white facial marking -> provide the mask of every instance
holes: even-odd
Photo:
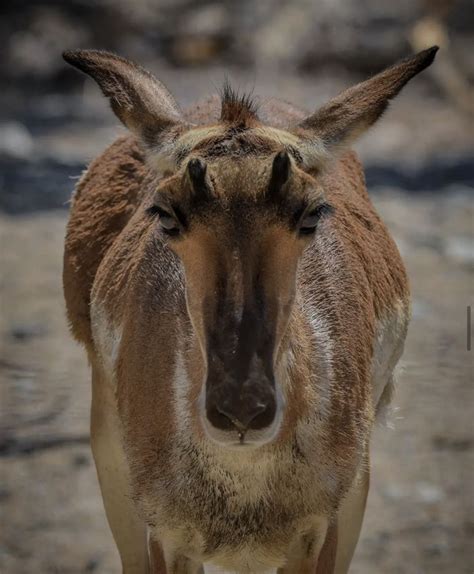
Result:
[[[387,384],[391,381],[395,367],[402,354],[409,317],[409,312],[400,302],[394,309],[387,313],[385,317],[378,322],[375,335],[372,369],[372,393],[374,406],[377,407]]]
[[[118,357],[122,335],[122,329],[119,327],[115,327],[101,306],[93,303],[91,307],[92,331],[93,339],[105,373],[111,380],[113,379]]]
[[[333,365],[334,347],[334,343],[331,337],[330,327],[323,313],[313,306],[305,311],[309,319],[312,335],[314,364],[318,366],[319,373],[313,377],[318,380],[311,381],[311,387],[317,391],[317,395],[314,398],[316,402],[312,411],[318,414],[319,419],[327,420],[331,398],[331,384],[334,378]]]
[[[185,435],[190,433],[191,429],[190,425],[191,421],[190,410],[192,406],[189,401],[190,381],[187,372],[183,352],[181,348],[178,348],[175,355],[175,369],[173,381],[173,388],[177,423],[180,434]]]

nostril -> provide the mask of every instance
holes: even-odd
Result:
[[[249,409],[236,409],[235,413],[233,409],[229,408],[229,405],[225,405],[221,407],[217,406],[218,411],[224,416],[228,418],[236,429],[240,431],[244,431],[254,427],[252,427],[252,422],[264,412],[268,407],[262,403],[257,403]]]
[[[272,398],[268,403],[264,404],[260,403],[260,407],[258,411],[256,410],[253,415],[247,426],[247,429],[259,430],[267,427],[271,425],[275,419],[276,411],[276,404],[274,399]]]
[[[262,400],[247,404],[234,405],[227,400],[222,404],[218,404],[214,407],[217,414],[212,419],[208,417],[211,423],[223,430],[227,430],[232,428],[242,432],[249,430],[257,430],[265,428],[271,425],[275,417],[276,409],[276,404],[273,396],[264,402]]]
[[[222,430],[234,430],[235,428],[234,424],[228,416],[223,412],[215,405],[213,405],[207,408],[206,413],[208,421],[216,428]]]

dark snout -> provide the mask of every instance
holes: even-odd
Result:
[[[245,377],[241,378],[238,373],[226,370],[224,365],[218,359],[214,360],[207,379],[206,388],[205,415],[212,428],[222,431],[237,431],[241,436],[250,431],[261,431],[267,429],[273,425],[277,411],[277,401],[274,382],[272,373],[267,371],[259,358],[255,357],[249,370]]]
[[[216,442],[223,444],[234,444],[237,440],[242,444],[263,444],[272,440],[280,426],[282,403],[275,380],[273,363],[275,322],[269,302],[265,299],[263,288],[253,276],[241,277],[231,271],[228,277],[222,279],[220,295],[212,303],[216,305],[212,323],[209,323],[207,336],[208,350],[207,373],[202,414],[207,435]],[[243,293],[246,297],[242,305]]]

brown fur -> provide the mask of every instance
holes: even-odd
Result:
[[[376,95],[360,98],[357,88],[312,116],[275,99],[256,109],[252,102],[226,89],[221,106],[215,97],[180,115],[173,105],[160,110],[145,138],[142,127],[144,109],[152,115],[156,104],[133,88],[134,104],[125,106],[110,92],[109,71],[93,72],[108,63],[93,53],[94,67],[80,65],[100,83],[107,77],[105,93],[112,98],[115,112],[141,137],[140,143],[133,137],[121,138],[93,163],[79,183],[72,205],[65,246],[64,285],[68,314],[74,336],[85,345],[95,369],[102,373],[98,385],[113,385],[130,480],[130,493],[152,536],[174,551],[194,564],[215,558],[231,568],[243,546],[256,563],[281,565],[289,557],[290,547],[314,549],[300,562],[318,564],[317,573],[334,571],[337,548],[337,513],[363,465],[377,406],[372,399],[374,344],[380,324],[394,313],[400,314],[400,329],[393,355],[397,360],[406,331],[409,295],[406,275],[397,248],[370,202],[360,164],[353,152],[347,151],[328,162],[326,155],[378,117],[391,97],[434,56],[430,53],[401,64],[362,89],[366,93],[371,86]],[[274,441],[245,454],[240,464],[207,441],[197,407],[208,368],[202,349],[208,346],[209,329],[223,319],[218,296],[219,277],[225,278],[227,303],[237,306],[251,304],[257,275],[268,311],[260,328],[270,330],[274,341],[276,374],[284,383],[285,406],[281,427]],[[287,218],[309,200],[330,204],[332,213],[321,218],[315,236],[300,238]],[[153,214],[156,205],[182,210],[186,230],[176,240],[163,235]],[[269,196],[268,184],[272,176],[272,157],[283,148],[291,155],[290,180]],[[188,160],[197,156],[206,161],[207,171],[198,191],[189,179]],[[122,334],[113,359],[103,338],[104,325]],[[321,519],[333,521],[324,544],[316,544]],[[190,381],[181,399],[176,381],[182,369]],[[121,59],[116,66],[128,81],[137,74]],[[153,559],[161,573],[164,562],[156,542]],[[153,77],[146,75],[147,97],[154,91]],[[170,160],[165,169],[157,168],[164,154]],[[189,405],[185,417],[178,404]]]

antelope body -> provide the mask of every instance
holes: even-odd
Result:
[[[226,86],[222,98],[213,97],[183,113],[165,87],[144,69],[109,53],[94,51],[67,52],[64,59],[93,77],[133,135],[119,139],[92,163],[76,189],[67,232],[64,265],[64,287],[68,314],[74,336],[85,345],[91,363],[93,388],[91,441],[107,516],[126,574],[161,574],[213,572],[293,574],[347,572],[360,531],[369,481],[369,439],[376,415],[390,399],[394,368],[402,352],[409,316],[409,295],[405,271],[396,247],[369,200],[358,158],[347,146],[374,122],[407,81],[432,62],[437,48],[429,49],[344,92],[312,115],[275,99],[258,107]]]

